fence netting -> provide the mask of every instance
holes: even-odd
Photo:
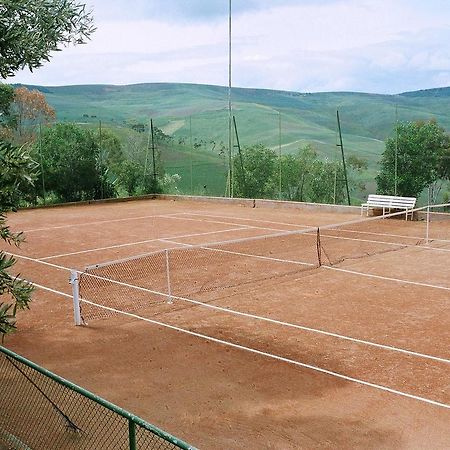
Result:
[[[101,399],[95,399],[94,395],[87,396],[85,391],[46,371],[38,371],[35,365],[0,346],[0,449],[19,449],[23,450],[34,449],[118,449],[162,449],[191,448],[181,441],[167,434],[138,418],[131,420],[132,415],[111,404]],[[130,427],[134,429],[135,439],[130,440]]]

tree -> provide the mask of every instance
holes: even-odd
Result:
[[[30,71],[41,66],[44,61],[49,61],[51,51],[60,51],[59,44],[83,44],[95,30],[91,12],[86,12],[85,5],[71,0],[3,0],[0,6],[0,78],[6,78],[12,76],[19,70],[27,67]]]
[[[41,154],[45,176],[46,189],[53,192],[61,201],[76,201],[101,197],[102,189],[105,197],[110,196],[112,187],[106,178],[102,178],[105,174],[105,167],[99,160],[99,148],[97,140],[92,131],[85,129],[73,124],[61,123],[43,130],[39,144],[34,146],[34,151]]]
[[[17,143],[21,144],[31,139],[34,133],[34,130],[37,124],[46,124],[55,118],[55,111],[47,102],[45,96],[37,90],[30,90],[23,86],[15,89],[13,102],[11,106],[11,113],[14,117]]]
[[[396,137],[387,139],[381,162],[381,169],[376,178],[379,193],[386,194],[394,194],[397,182],[397,195],[417,197],[423,189],[445,174],[446,160],[445,155],[448,155],[450,144],[450,138],[444,129],[434,120],[426,121],[397,123],[396,128]]]
[[[275,180],[277,155],[274,151],[260,144],[242,148],[242,165],[239,155],[235,156],[233,161],[234,169],[234,175],[233,186],[235,195],[239,197],[250,198],[267,198],[274,194],[276,184]]]
[[[22,147],[15,147],[9,143],[0,142],[0,238],[9,244],[19,246],[24,240],[22,233],[13,233],[6,223],[6,213],[17,208],[19,200],[17,193],[21,188],[23,184],[29,184],[33,182],[35,165],[28,152]],[[22,280],[17,276],[10,275],[9,270],[15,265],[15,259],[0,250],[0,295],[2,299],[0,303],[0,334],[3,338],[8,333],[15,330],[16,310],[28,308],[31,298],[32,288],[31,284]]]
[[[15,122],[14,118],[11,114],[10,110],[14,97],[14,88],[9,85],[0,83],[0,139],[10,140],[12,136],[12,131],[15,127]]]

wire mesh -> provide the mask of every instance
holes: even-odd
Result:
[[[109,316],[117,310],[130,312],[149,307],[156,313],[164,311],[172,297],[198,298],[205,294],[210,296],[219,291],[230,290],[237,292],[245,285],[257,285],[281,277],[296,275],[304,271],[317,268],[319,264],[317,252],[317,229],[309,229],[300,231],[254,238],[173,248],[124,260],[88,267],[80,277],[80,302],[82,309],[82,316],[85,321]],[[85,300],[114,309],[98,308]]]
[[[405,211],[376,217],[362,218],[344,223],[250,238],[196,245],[178,244],[181,246],[148,254],[88,267],[79,279],[83,319],[88,320],[107,317],[118,312],[131,312],[150,307],[154,315],[170,310],[169,304],[173,298],[180,298],[210,301],[227,291],[230,295],[243,292],[253,285],[262,290],[266,284],[288,277],[297,277],[300,273],[326,265],[334,265],[350,259],[359,259],[420,245],[428,245],[436,235],[441,237],[440,245],[450,245],[450,241],[443,240],[450,235],[450,214],[437,207],[430,207],[430,214],[425,207],[413,211],[415,220],[405,220]],[[101,305],[110,309],[100,308],[95,305]]]
[[[168,440],[161,436],[164,432],[156,434],[152,426],[139,419],[139,423],[135,424],[137,431],[136,446],[131,446],[129,438],[129,423],[131,414],[121,415],[118,411],[123,411],[113,405],[114,409],[105,407],[106,401],[100,399],[96,402],[93,395],[86,396],[81,388],[74,389],[72,384],[46,371],[38,371],[34,365],[0,346],[0,384],[1,388],[0,403],[0,448],[15,449],[48,449],[52,448],[65,449],[161,449],[192,448],[173,437]]]

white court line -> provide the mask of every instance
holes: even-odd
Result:
[[[325,335],[353,342],[393,351],[446,363],[450,363],[450,360],[401,348],[364,340],[322,330],[272,319],[265,317],[237,311],[182,297],[171,295],[170,297],[176,299],[184,301],[201,306],[227,313],[263,321],[302,330]],[[118,285],[122,285],[129,288],[151,293],[165,297],[170,296],[167,294],[122,282],[111,280],[107,278],[92,274],[88,274],[89,276],[103,280],[111,281]],[[60,269],[71,271],[69,268],[37,260],[27,257],[22,258]],[[327,265],[322,267],[330,268]],[[81,271],[76,271],[81,274]],[[357,271],[355,274],[359,274]]]
[[[296,227],[309,228],[314,226],[316,225],[306,225],[290,223],[279,222],[261,219],[241,218],[243,217],[229,216],[215,215],[198,213],[187,212],[177,213],[179,214],[192,215],[196,215],[206,217],[220,218],[233,219],[241,220],[245,221],[260,222],[270,223],[278,225],[283,225]]]
[[[119,222],[126,221],[135,220],[139,220],[151,218],[170,218],[171,214],[161,214],[157,215],[151,215],[131,217],[124,218],[118,219],[113,219],[97,221],[63,225],[51,227],[47,227],[25,230],[22,232],[27,233],[39,231],[43,231],[76,227],[86,226],[107,223]],[[172,214],[178,214],[177,212]]]
[[[390,281],[400,283],[415,285],[419,286],[450,291],[450,287],[442,286],[419,282],[415,282],[413,281],[388,277],[377,275],[355,271],[347,269],[330,266],[322,265],[321,267],[326,269],[338,271],[352,274],[367,277],[381,279],[386,281]]]
[[[37,259],[42,261],[62,257],[100,251],[137,245],[147,243],[160,241],[164,241],[166,238],[154,238],[152,239],[115,245],[90,249],[62,254],[54,255],[38,258]],[[244,226],[239,228],[235,228],[217,231],[190,234],[186,235],[174,236],[175,239],[201,236],[213,234],[229,232],[233,231],[248,230]]]
[[[409,354],[413,356],[418,356],[442,362],[450,363],[450,360],[396,347],[359,339],[326,331],[303,326],[286,322],[279,321],[265,317],[250,314],[232,310],[182,297],[171,295],[170,297],[195,304],[204,306],[208,308],[242,316],[269,322],[303,330],[313,332],[368,345],[381,348],[388,350]],[[92,277],[103,280],[111,281],[116,284],[120,285],[141,291],[148,292],[165,297],[169,297],[170,294],[167,294],[133,285],[126,283],[113,280],[97,275],[91,274],[86,274]],[[27,257],[10,253],[11,255],[19,257],[56,268],[68,271],[73,270],[63,266],[37,260]],[[77,273],[82,274],[83,272],[77,270]],[[325,267],[329,266],[321,266]]]
[[[450,249],[444,249],[435,247],[431,247],[427,245],[417,244],[405,244],[407,243],[402,244],[393,242],[373,240],[366,239],[337,236],[329,235],[325,234],[322,230],[320,233],[321,238],[328,238],[333,239],[348,240],[360,242],[365,242],[378,244],[382,244],[396,246],[404,248],[414,248],[423,250],[438,251],[443,251],[448,252]],[[303,233],[307,235],[312,235],[312,233]]]
[[[277,229],[273,228],[256,226],[234,223],[235,222],[228,222],[212,220],[205,220],[193,218],[181,217],[170,217],[171,219],[175,219],[185,221],[192,221],[204,223],[222,224],[240,226],[246,229],[257,229],[274,231],[279,232],[283,232],[296,231],[294,230]]]
[[[177,214],[197,215],[205,217],[212,217],[234,219],[248,221],[261,222],[272,223],[280,225],[284,225],[297,227],[308,228],[312,226],[298,224],[278,222],[259,219],[253,219],[238,217],[230,216],[212,215],[197,213],[190,213],[185,212]],[[420,237],[418,236],[412,236],[383,233],[372,232],[366,231],[361,231],[344,229],[330,228],[326,228],[330,230],[335,230],[348,232],[355,233],[368,234],[372,234],[378,236],[383,236],[404,238],[408,239],[421,240],[421,241],[425,240],[425,236]],[[431,239],[432,241],[441,242],[450,242],[449,240],[441,239]],[[319,228],[327,227],[329,225],[320,225]],[[358,223],[366,223],[362,221]]]
[[[137,319],[176,331],[213,342],[266,357],[297,366],[305,368],[362,385],[393,394],[447,409],[450,409],[450,405],[423,397],[414,395],[384,386],[369,382],[315,366],[290,359],[244,346],[203,334],[188,330],[162,322],[151,319],[145,318],[139,315],[96,304],[86,300],[82,301],[96,307]],[[37,287],[54,292],[59,292],[41,285],[35,284]],[[69,296],[66,294],[61,292],[62,295]]]
[[[184,245],[186,247],[193,247],[215,252],[219,252],[241,256],[249,257],[257,259],[267,260],[285,263],[291,264],[311,266],[312,267],[317,267],[317,264],[308,263],[299,261],[283,259],[258,255],[226,250],[222,249],[217,249],[199,245],[180,243],[179,242],[166,239],[160,239],[166,242],[180,245]],[[214,245],[214,243],[210,243],[207,245]]]

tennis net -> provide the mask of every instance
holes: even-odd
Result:
[[[115,310],[132,312],[151,307],[154,314],[166,311],[173,299],[182,298],[211,301],[220,296],[239,294],[255,288],[263,289],[299,276],[306,271],[314,270],[323,265],[334,265],[349,259],[357,259],[399,250],[429,242],[430,230],[434,230],[430,209],[418,208],[415,212],[416,221],[405,221],[403,212],[376,217],[364,218],[338,224],[255,237],[197,245],[178,243],[176,247],[87,267],[79,278],[80,298],[83,320],[90,320],[110,316]],[[448,228],[450,223],[445,212],[440,212],[433,218],[440,229]],[[99,308],[95,305],[101,305],[111,309]]]

